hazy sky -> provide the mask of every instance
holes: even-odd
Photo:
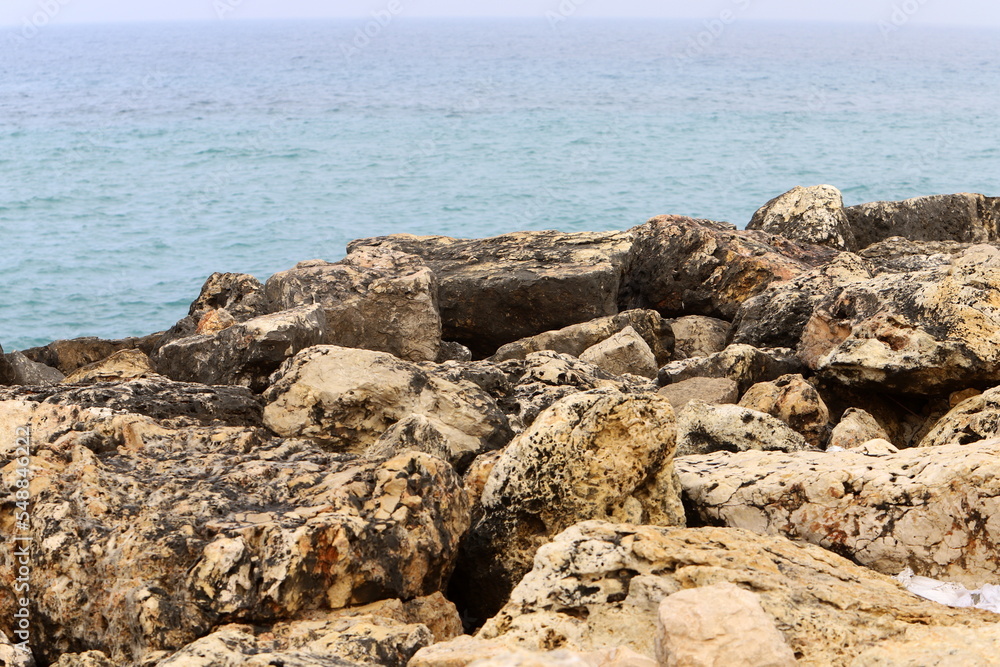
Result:
[[[1000,2],[994,0],[188,0],[1,0],[0,24],[22,25],[27,21],[54,23],[168,20],[230,20],[270,18],[343,17],[365,17],[396,3],[401,16],[419,17],[438,16],[513,16],[545,18],[547,12],[576,16],[605,17],[650,17],[711,19],[728,9],[741,18],[764,20],[778,19],[864,22],[869,23],[900,21],[916,24],[959,24],[983,26],[1000,26]]]

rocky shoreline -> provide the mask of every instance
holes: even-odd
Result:
[[[78,667],[340,666],[661,665],[995,665],[1000,616],[982,609],[949,607],[909,593],[893,576],[904,570],[974,588],[1000,582],[1000,199],[965,193],[845,207],[835,187],[796,188],[764,205],[745,231],[721,222],[662,215],[628,231],[597,233],[523,232],[476,240],[401,235],[353,241],[342,262],[306,261],[261,283],[249,274],[213,274],[183,320],[165,332],[114,342],[85,337],[0,356],[0,467],[5,489],[0,524],[6,543],[31,540],[30,566],[6,547],[0,556],[0,581],[13,582],[29,566],[30,591],[0,586],[0,665]],[[16,505],[25,462],[31,468],[26,505]],[[16,449],[23,428],[31,429],[30,459]],[[17,615],[27,599],[31,626],[20,635]]]

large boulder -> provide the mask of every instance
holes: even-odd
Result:
[[[451,380],[435,372],[436,367],[424,368],[386,353],[332,346],[316,346],[303,351],[288,361],[276,375],[276,380],[264,395],[267,404],[264,411],[265,424],[276,433],[288,437],[307,437],[327,447],[341,451],[362,452],[374,443],[394,424],[413,415],[421,415],[432,420],[436,429],[451,442],[449,449],[454,452],[453,464],[465,465],[480,453],[505,446],[512,435],[507,420],[492,397],[471,382]]]
[[[996,581],[995,555],[1000,544],[1000,528],[994,518],[1000,499],[1000,442],[994,440],[971,445],[949,445],[892,452],[891,447],[868,453],[887,454],[872,456],[859,451],[782,453],[770,452],[721,453],[676,459],[676,465],[687,500],[703,521],[808,541],[824,547],[884,574],[896,574],[909,566],[919,575],[964,583],[974,588]]]
[[[819,447],[825,444],[829,436],[830,426],[830,411],[815,387],[798,374],[789,374],[770,382],[763,382],[753,385],[738,402],[740,406],[768,414],[778,418],[804,437],[811,446]]]
[[[971,243],[996,242],[1000,237],[1000,199],[969,193],[956,194],[927,196],[900,201],[871,202],[846,208],[846,214],[855,236],[858,248],[863,248],[890,237],[898,236],[917,241],[955,241]]]
[[[127,381],[135,379],[160,377],[155,371],[148,356],[137,349],[123,349],[102,360],[78,369],[61,380],[65,384],[91,384],[105,382]]]
[[[655,395],[632,396],[612,390],[598,390],[571,395],[549,408],[504,450],[488,477],[481,502],[482,515],[469,533],[456,576],[466,597],[465,604],[479,619],[498,610],[519,580],[530,570],[536,550],[554,535],[583,519],[603,519],[662,525],[684,525],[684,513],[675,487],[672,461],[675,445],[673,412],[667,400]]]
[[[54,368],[67,375],[82,367],[102,360],[123,349],[137,349],[149,356],[164,334],[156,333],[148,336],[128,338],[117,340],[107,340],[91,337],[55,341],[45,346],[21,351],[29,360]]]
[[[38,386],[55,384],[63,381],[65,376],[58,370],[47,365],[32,361],[21,352],[15,352],[5,355],[0,351],[0,376],[6,375],[7,381],[0,380],[0,384]]]
[[[724,320],[703,316],[694,315],[677,318],[671,325],[675,341],[674,352],[674,359],[684,359],[698,357],[709,356],[725,349],[732,325]]]
[[[706,357],[700,357],[674,361],[660,369],[658,376],[659,383],[664,386],[694,378],[726,378],[736,382],[741,394],[757,383],[775,380],[785,375],[797,373],[803,370],[803,365],[795,355],[793,350],[780,348],[772,349],[760,349],[744,344],[735,344],[729,346],[722,351]]]
[[[854,449],[872,440],[881,440],[890,441],[891,437],[888,433],[870,413],[860,408],[851,408],[846,410],[837,425],[833,428],[828,444],[829,448]]]
[[[801,435],[779,419],[769,414],[736,405],[721,404],[713,406],[695,398],[689,401],[677,416],[677,456],[685,456],[715,452],[735,452],[751,450],[779,451],[786,452],[808,449],[809,444]]]
[[[747,228],[780,235],[793,240],[824,246],[840,250],[857,250],[857,243],[843,206],[842,193],[836,188],[828,184],[809,187],[798,186],[768,202],[755,213]]]
[[[270,313],[313,304],[321,305],[328,319],[324,343],[391,353],[408,361],[436,361],[441,343],[441,320],[438,308],[438,285],[436,276],[419,257],[385,248],[357,247],[338,263],[313,260],[299,263],[291,270],[275,274],[265,282],[264,291]]]
[[[823,247],[796,243],[782,237],[754,231],[742,231],[726,223],[675,216],[659,216],[632,230],[635,240],[625,268],[619,301],[623,308],[654,308],[665,316],[704,315],[731,320],[741,303],[761,292],[772,282],[788,280],[805,271],[830,261],[837,252]]]
[[[463,343],[480,357],[490,356],[502,345],[544,332],[619,313],[617,301],[623,263],[632,243],[631,232],[578,233],[568,234],[552,231],[511,233],[492,238],[468,240],[437,236],[421,237],[405,234],[353,241],[347,248],[353,251],[368,246],[395,250],[421,257],[438,277],[440,284],[439,299],[445,339]]]
[[[737,382],[726,378],[709,378],[696,377],[670,384],[660,389],[657,393],[670,401],[676,413],[680,412],[685,406],[693,400],[700,400],[709,405],[726,404],[736,404],[740,399]]]
[[[585,350],[580,356],[581,360],[596,366],[615,376],[622,376],[628,374],[655,379],[658,373],[658,367],[654,355],[647,342],[630,326]]]
[[[971,397],[961,402],[939,420],[919,443],[919,447],[929,447],[950,444],[967,444],[1000,437],[1000,387],[995,387],[985,392]]]

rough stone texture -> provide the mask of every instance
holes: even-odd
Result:
[[[872,440],[881,439],[889,442],[891,438],[870,413],[858,408],[851,408],[844,413],[840,421],[833,429],[828,443],[828,447],[838,447],[844,449],[854,449]]]
[[[270,667],[278,664],[284,667],[361,667],[362,663],[347,660],[337,656],[332,651],[294,650],[272,650],[258,641],[251,626],[226,625],[213,633],[196,641],[159,663],[156,667]],[[418,636],[391,637],[378,637],[384,641],[378,644],[371,638],[366,638],[373,647],[377,646],[387,652],[398,653],[402,647],[393,644],[392,640],[409,642],[418,647],[427,637]],[[341,637],[331,632],[331,636],[321,638],[336,642]],[[404,663],[394,659],[390,664],[397,667]],[[391,633],[384,628],[378,628],[384,636]],[[362,632],[373,629],[363,628]]]
[[[200,334],[174,340],[159,348],[153,358],[157,371],[175,380],[215,385],[234,385],[245,386],[256,392],[262,392],[268,385],[268,378],[287,359],[302,350],[322,343],[329,338],[326,318],[323,308],[318,305],[310,305],[261,316],[233,325],[213,334]]]
[[[762,608],[759,596],[732,583],[721,583],[676,592],[660,603],[657,621],[659,634],[656,647],[659,664],[665,667],[715,667],[721,665],[729,667],[794,667],[798,664],[792,650],[770,616]]]
[[[469,450],[465,442],[456,442],[449,436],[449,428],[435,418],[419,414],[412,414],[389,427],[365,453],[365,457],[378,458],[389,458],[405,451],[418,451],[430,454],[448,461],[462,474],[477,455],[477,450]]]
[[[632,396],[608,389],[574,394],[549,408],[505,449],[490,473],[482,498],[482,516],[470,531],[456,575],[473,599],[462,601],[479,619],[498,610],[521,577],[529,570],[536,550],[556,533],[583,519],[609,519],[661,525],[684,525],[684,512],[677,492],[671,463],[675,444],[673,412],[668,401],[656,395]]]
[[[657,392],[669,400],[675,412],[679,413],[691,400],[698,400],[710,405],[723,404],[736,404],[739,400],[739,394],[738,385],[732,380],[725,378],[704,378],[696,377],[668,385]]]
[[[997,667],[1000,663],[997,653],[997,647],[1000,643],[1000,626],[994,625],[985,627],[911,627],[900,637],[883,643],[862,653],[856,658],[851,667]]]
[[[659,667],[655,660],[624,647],[611,648],[583,653],[564,650],[540,652],[513,647],[498,641],[489,641],[466,636],[419,650],[407,667],[633,667]]]
[[[727,378],[737,382],[741,395],[756,383],[774,380],[784,375],[800,372],[803,368],[801,363],[795,356],[792,350],[784,349],[759,349],[740,344],[731,345],[721,352],[710,356],[674,361],[659,370],[659,383],[664,386],[695,377],[720,378]]]
[[[672,358],[674,351],[674,324],[662,318],[655,310],[630,310],[619,314],[565,327],[559,330],[546,332],[502,346],[489,360],[499,362],[514,359],[524,359],[531,353],[546,350],[579,357],[585,350],[628,327],[632,327],[650,347],[659,365],[665,364]]]
[[[919,443],[918,447],[929,447],[950,444],[963,444],[974,443],[984,440],[1000,437],[1000,386],[965,400],[951,410],[939,421],[933,427]]]
[[[265,292],[270,312],[276,312],[305,305],[320,304],[327,315],[327,333],[324,343],[387,352],[410,361],[433,361],[437,359],[441,342],[441,318],[438,309],[438,282],[430,268],[416,256],[383,248],[353,246],[347,257],[338,263],[313,260],[300,263],[290,270],[276,274],[265,282]]]
[[[203,334],[207,335],[217,333],[237,324],[238,320],[223,308],[213,310],[209,311],[199,320],[194,333],[199,335]]]
[[[124,349],[114,353],[105,359],[79,368],[61,381],[65,384],[92,384],[104,382],[125,381],[142,378],[154,378],[159,377],[153,368],[148,356],[138,349]]]
[[[471,350],[457,342],[449,341],[442,341],[437,358],[437,363],[443,363],[449,361],[467,362],[472,360],[472,355]]]
[[[846,214],[857,241],[857,247],[862,248],[890,237],[900,236],[917,241],[955,241],[971,243],[993,242],[999,239],[998,226],[1000,222],[1000,200],[978,194],[960,193],[961,194],[927,196],[900,201],[871,202],[846,208]]]
[[[671,325],[675,340],[674,359],[683,359],[708,356],[724,350],[732,327],[731,323],[715,318],[695,315],[682,317],[673,321]]]
[[[783,376],[772,382],[764,382],[753,385],[744,395],[739,402],[739,406],[769,414],[781,420],[803,436],[812,447],[824,446],[829,436],[830,428],[830,412],[816,388],[805,380],[801,375],[793,374]]]
[[[619,303],[624,308],[653,308],[665,316],[704,315],[731,320],[741,303],[765,289],[771,282],[787,280],[809,269],[831,261],[836,251],[818,246],[800,244],[761,232],[739,230],[726,223],[675,216],[659,216],[632,230],[635,240],[625,268]]]
[[[677,416],[677,457],[714,452],[736,452],[750,450],[778,451],[787,452],[807,449],[809,445],[803,437],[782,421],[768,414],[735,405],[710,405],[696,399],[689,402]]]
[[[871,457],[854,451],[830,453],[801,452],[792,454],[753,452],[680,458],[676,463],[686,499],[703,520],[765,533],[780,534],[818,544],[883,573],[895,574],[910,566],[919,575],[966,584],[973,588],[996,581],[995,555],[1000,539],[1000,527],[996,519],[1000,505],[1000,482],[997,475],[1000,440],[970,445],[945,445]]]
[[[225,622],[266,625],[314,610],[331,610],[391,598],[410,599],[440,590],[450,573],[460,540],[469,525],[469,503],[456,473],[444,460],[409,452],[386,461],[364,461],[322,452],[308,441],[273,439],[262,429],[195,426],[175,429],[138,415],[110,415],[107,410],[34,404],[36,413],[13,415],[23,404],[0,403],[3,417],[33,427],[31,536],[38,547],[33,556],[33,576],[50,584],[33,590],[33,647],[47,663],[67,651],[101,650],[117,664],[126,664],[152,651],[175,651]],[[14,612],[10,590],[0,587],[0,631]],[[0,554],[0,580],[11,581],[14,565],[9,549]],[[16,480],[15,462],[0,470],[5,489]],[[4,506],[0,526],[5,535],[12,531],[13,512]]]
[[[965,252],[972,244],[953,241],[913,241],[896,235],[869,246],[858,253],[877,273],[904,273],[922,270],[937,266],[948,266],[955,257]]]
[[[3,667],[36,667],[36,664],[30,651],[23,651],[15,646],[16,642],[12,642],[3,632],[0,632],[0,664]]]
[[[435,426],[449,441],[449,449],[454,452],[466,452],[470,461],[476,454],[505,446],[512,435],[506,418],[489,395],[470,382],[454,381],[386,353],[332,346],[317,346],[302,352],[288,361],[276,375],[276,381],[265,394],[265,424],[280,436],[306,437],[333,449],[362,452],[399,421],[414,414],[435,419]]]
[[[367,246],[387,248],[420,256],[432,269],[440,281],[440,306],[445,338],[463,343],[481,358],[492,354],[502,345],[544,332],[618,313],[617,299],[624,260],[632,245],[632,232],[578,233],[569,234],[551,231],[513,233],[492,238],[468,240],[437,236],[420,237],[404,234],[355,241],[348,246],[349,250]]]
[[[32,361],[52,367],[67,375],[80,368],[89,364],[100,361],[123,349],[138,349],[149,356],[163,334],[157,333],[139,338],[129,338],[118,340],[104,340],[93,337],[54,341],[45,346],[22,351],[25,356]]]
[[[53,667],[118,667],[115,663],[102,652],[98,651],[87,651],[82,653],[77,653],[63,654],[53,665]]]
[[[0,357],[5,357],[4,363],[8,364],[9,368],[8,382],[0,382],[0,384],[39,386],[56,384],[63,380],[64,375],[57,369],[32,361],[19,351],[4,355],[0,349]]]
[[[616,376],[630,374],[653,379],[657,377],[658,368],[654,354],[647,343],[632,327],[628,326],[605,340],[585,350],[580,356],[581,361],[593,364]]]
[[[793,240],[843,250],[857,250],[857,243],[843,206],[842,193],[836,188],[828,184],[809,187],[797,187],[771,200],[755,213],[747,228],[780,235]]]
[[[4,354],[1,346],[0,348],[0,386],[8,386],[16,383],[16,376],[7,354]]]
[[[772,618],[803,666],[834,667],[850,665],[858,655],[913,628],[965,625],[974,630],[995,626],[996,615],[976,609],[952,609],[915,597],[890,579],[815,546],[735,529],[709,528],[684,529],[621,525],[590,521],[570,528],[539,550],[533,569],[515,589],[507,606],[484,626],[477,637],[533,650],[560,648],[583,651],[624,645],[652,658],[658,608],[663,598],[680,590],[729,582],[756,593],[765,612]]]

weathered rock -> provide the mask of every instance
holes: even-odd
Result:
[[[677,414],[692,400],[698,400],[710,405],[723,404],[736,404],[739,400],[739,394],[738,385],[732,380],[725,378],[705,378],[695,377],[668,385],[660,389],[658,393],[668,399]]]
[[[877,273],[905,273],[923,270],[936,266],[948,266],[955,257],[965,252],[972,244],[953,241],[913,241],[896,235],[869,246],[858,253]]]
[[[689,402],[677,417],[677,457],[714,452],[737,452],[751,450],[778,451],[787,452],[807,449],[809,445],[805,439],[781,420],[768,414],[735,405],[710,405],[696,399]]]
[[[739,402],[740,406],[768,414],[778,418],[804,437],[811,446],[819,447],[825,444],[829,436],[830,426],[830,412],[817,390],[800,375],[795,374],[783,376],[772,382],[763,382],[753,385],[744,395]]]
[[[996,648],[1000,640],[1000,626],[995,625],[984,627],[921,627],[913,625],[902,635],[861,653],[854,661],[850,667],[995,667],[999,664]]]
[[[863,248],[890,237],[899,236],[918,241],[955,241],[971,243],[993,242],[1000,238],[1000,200],[978,194],[960,193],[961,194],[927,196],[900,201],[871,202],[846,208],[846,214],[856,238],[857,248]]]
[[[223,310],[237,322],[243,322],[267,313],[263,285],[254,276],[247,274],[217,272],[212,274],[205,282],[198,297],[190,306],[188,315],[198,322],[212,311]]]
[[[452,439],[449,428],[433,417],[428,417],[422,414],[413,414],[400,420],[388,428],[365,453],[365,457],[380,458],[389,458],[405,451],[418,451],[430,454],[448,461],[454,466],[458,472],[463,473],[477,455],[477,450],[471,450],[464,441],[458,442]]]
[[[4,355],[0,349],[0,357],[5,357],[5,362],[9,368],[8,382],[0,382],[2,384],[38,386],[56,384],[63,380],[64,376],[61,372],[54,368],[32,361],[19,351]]]
[[[201,334],[174,340],[161,347],[154,355],[153,360],[159,372],[174,380],[216,385],[234,385],[245,386],[258,393],[267,388],[269,377],[284,361],[302,350],[322,343],[329,338],[325,312],[320,305],[310,305],[261,316],[233,325],[213,334]]]
[[[712,378],[727,378],[737,382],[741,395],[756,383],[774,380],[782,376],[801,372],[804,368],[792,350],[779,348],[773,349],[759,349],[746,345],[731,345],[721,352],[705,357],[679,360],[666,365],[659,372],[659,383],[664,386],[695,377]]]
[[[386,352],[410,361],[433,361],[437,359],[441,342],[441,318],[438,309],[438,286],[436,277],[424,262],[414,255],[377,247],[353,247],[345,259],[336,263],[314,260],[300,263],[290,270],[276,274],[265,283],[265,293],[270,311],[275,312],[317,303],[322,306],[327,316],[327,332],[323,343]]]
[[[671,325],[675,340],[674,359],[683,359],[708,356],[724,350],[732,327],[730,323],[716,318],[695,315],[682,317],[673,321]]]
[[[828,443],[828,447],[838,447],[844,449],[854,449],[867,442],[878,439],[890,441],[890,437],[872,415],[860,408],[851,408],[844,413],[840,421],[833,429]]]
[[[107,382],[125,381],[142,378],[160,378],[153,368],[147,355],[137,349],[124,349],[114,353],[105,359],[79,368],[61,381],[65,384],[91,384]]]
[[[361,667],[362,663],[347,660],[323,649],[315,650],[296,650],[284,651],[261,644],[255,636],[253,626],[227,625],[207,636],[197,640],[158,664],[158,667],[267,667],[275,665],[286,667]],[[401,647],[393,646],[388,641],[380,645],[366,637],[372,647],[378,646],[387,652],[398,653]],[[418,635],[392,639],[408,640],[418,646],[426,638]],[[398,666],[406,663],[397,659],[383,664]],[[340,637],[331,632],[330,640],[336,642]],[[352,637],[355,645],[360,644],[359,638]]]
[[[30,360],[54,368],[67,375],[82,367],[102,360],[123,349],[137,349],[149,355],[164,334],[157,333],[139,338],[129,338],[118,340],[104,340],[93,337],[54,341],[45,346],[24,350],[23,354]]]
[[[967,444],[1000,437],[1000,387],[996,387],[967,399],[955,407],[942,418],[919,443],[918,447],[929,447],[950,444]]]
[[[199,320],[194,333],[200,335],[208,335],[220,332],[236,324],[238,320],[223,308],[209,311]]]
[[[853,453],[869,456],[886,456],[899,453],[900,450],[890,442],[884,439],[874,439],[863,443],[852,450]]]
[[[540,652],[512,647],[501,642],[478,639],[465,636],[452,641],[421,649],[410,662],[408,667],[465,667],[471,665],[478,667],[657,667],[657,661],[623,647],[611,648],[583,653],[564,650]]]
[[[755,213],[747,228],[780,235],[793,240],[843,250],[858,250],[855,235],[844,209],[842,193],[836,188],[828,184],[809,187],[797,187],[771,200]]]
[[[0,386],[7,386],[16,384],[16,378],[14,370],[8,358],[8,355],[4,354],[1,346],[0,348]]]
[[[733,225],[707,220],[697,220],[680,216],[659,216],[632,230],[634,245],[625,267],[619,303],[624,308],[653,308],[665,316],[706,315],[731,320],[741,303],[761,292],[772,282],[787,280],[809,269],[829,262],[835,255],[835,251],[818,246],[800,244],[761,232],[737,230]]]
[[[100,651],[87,651],[82,653],[63,654],[53,665],[53,667],[117,667],[115,662],[112,661],[107,655]]]
[[[631,250],[632,236],[630,232],[585,233],[568,234],[552,231],[514,233],[486,239],[465,240],[438,236],[421,237],[404,234],[355,241],[348,246],[349,251],[372,245],[419,256],[430,266],[440,281],[440,306],[445,338],[465,344],[480,358],[491,355],[502,345],[544,332],[618,313],[617,298],[625,255]]]
[[[659,664],[668,667],[714,667],[720,665],[731,667],[795,667],[798,663],[792,650],[770,616],[762,608],[759,596],[732,583],[721,583],[679,591],[669,596],[661,602],[657,618],[659,634],[656,647]]]
[[[437,363],[443,363],[449,361],[467,362],[472,360],[472,352],[465,346],[453,341],[443,341],[440,346],[437,359]]]
[[[436,429],[447,438],[449,451],[466,464],[477,454],[506,445],[512,435],[506,418],[491,397],[470,382],[454,381],[386,353],[332,346],[316,346],[300,353],[286,363],[265,395],[264,419],[267,426],[282,436],[310,438],[319,443],[338,450],[361,452],[373,444],[394,424],[414,414],[434,419]]]
[[[578,357],[587,349],[628,327],[632,327],[643,339],[655,355],[657,364],[665,364],[672,358],[674,350],[674,331],[672,323],[662,318],[655,310],[630,310],[619,314],[565,327],[559,330],[546,332],[502,346],[489,360],[496,362],[517,359],[524,359],[533,352],[547,350]]]
[[[735,529],[708,528],[684,529],[621,525],[590,521],[570,528],[538,551],[533,569],[514,590],[510,601],[476,636],[531,650],[557,648],[584,651],[623,645],[652,657],[658,607],[665,597],[681,590],[729,582],[758,594],[762,608],[772,618],[803,666],[848,665],[860,654],[883,642],[894,641],[910,628],[961,626],[977,629],[995,626],[995,615],[980,610],[952,609],[921,599],[903,590],[899,583],[815,546]]]
[[[677,494],[671,462],[674,449],[674,416],[668,401],[656,395],[631,396],[612,390],[599,390],[572,395],[551,406],[505,449],[490,473],[482,498],[482,516],[470,531],[456,575],[471,599],[461,601],[479,618],[494,613],[506,600],[509,593],[530,567],[536,550],[555,534],[581,520],[595,518],[663,525],[684,525],[684,512]]]
[[[1000,529],[993,518],[1000,503],[1000,483],[997,476],[1000,441],[987,441],[973,445],[945,445],[871,457],[852,450],[833,453],[801,452],[795,453],[751,452],[680,458],[676,462],[685,496],[703,520],[765,533],[780,534],[814,543],[851,558],[879,572],[895,574],[910,566],[919,575],[977,586],[995,581],[995,553],[1000,540]]]
[[[30,650],[24,650],[16,645],[17,641],[13,642],[0,630],[0,664],[4,667],[33,667],[37,666]],[[24,644],[24,648],[30,646],[30,635],[29,640]],[[0,351],[0,356],[2,356],[2,351]]]
[[[628,326],[605,340],[585,350],[579,357],[582,361],[596,365],[612,375],[619,376],[629,374],[656,379],[658,370],[655,356],[647,343],[632,327]]]

